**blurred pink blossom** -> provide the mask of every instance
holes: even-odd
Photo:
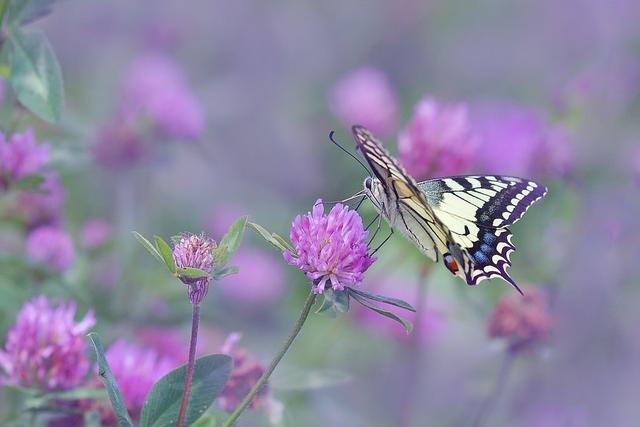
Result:
[[[553,320],[548,308],[546,296],[541,290],[531,287],[523,288],[524,296],[512,293],[502,298],[496,305],[488,320],[488,331],[490,338],[504,338],[508,343],[510,351],[517,351],[527,348],[531,345],[544,339],[550,334],[553,324]]]
[[[475,124],[477,130],[481,138],[481,148],[478,152],[479,165],[483,172],[495,174],[506,174],[533,177],[542,177],[546,176],[555,177],[566,175],[572,167],[574,156],[572,142],[568,133],[560,125],[550,126],[545,120],[542,115],[532,110],[520,107],[505,106],[488,107],[478,113]]]
[[[238,274],[228,276],[220,281],[219,289],[223,294],[236,301],[257,306],[267,307],[281,298],[285,290],[285,273],[282,263],[269,253],[251,248],[243,247],[233,257],[232,264],[237,265],[240,270]]]
[[[40,172],[43,166],[48,162],[50,157],[48,145],[37,143],[34,133],[32,129],[28,129],[23,133],[13,133],[7,141],[5,135],[0,132],[0,184],[6,188],[11,182],[16,181],[24,177]]]
[[[31,192],[21,192],[14,203],[9,206],[9,214],[24,222],[27,229],[32,229],[44,225],[56,225],[61,223],[64,201],[64,189],[58,176],[55,172],[45,173],[45,179],[40,188],[40,192],[35,193]]]
[[[236,347],[241,338],[241,334],[237,333],[232,333],[227,338],[222,347],[221,352],[227,354],[233,358],[233,368],[229,377],[217,401],[221,409],[227,412],[232,412],[239,404],[257,382],[264,372],[264,368],[250,356],[246,350]],[[269,393],[267,384],[265,384],[251,401],[249,408],[254,409],[266,405],[268,393]]]
[[[467,106],[463,104],[447,104],[438,102],[435,98],[426,97],[416,105],[412,118],[399,136],[398,142],[399,156],[402,163],[410,174],[419,179],[461,174],[469,171],[474,164],[479,140],[473,131],[469,118]]]
[[[86,222],[82,227],[80,231],[80,240],[83,247],[91,250],[96,249],[104,245],[111,238],[112,232],[112,227],[110,223],[102,219],[95,218]]]
[[[106,353],[107,360],[122,394],[127,408],[133,419],[138,419],[146,397],[154,384],[173,369],[178,367],[178,363],[170,358],[161,356],[151,349],[128,343],[120,339],[110,345]],[[110,409],[103,416],[103,421],[107,420],[107,425],[116,420]]]
[[[73,241],[70,235],[65,231],[55,226],[42,226],[33,230],[29,235],[27,239],[26,248],[27,255],[30,260],[34,262],[43,264],[55,271],[61,272],[65,272],[74,264],[76,256]]]
[[[4,350],[0,351],[0,366],[3,371],[2,383],[37,388],[44,390],[66,390],[80,385],[84,380],[90,368],[90,362],[87,355],[86,333],[96,323],[92,310],[88,311],[80,322],[75,322],[76,306],[75,302],[59,303],[50,301],[44,296],[37,296],[24,304],[17,315],[15,323],[9,331]]]
[[[381,71],[372,67],[363,67],[342,78],[336,85],[333,91],[331,102],[331,107],[334,113],[344,125],[349,128],[353,125],[361,125],[367,127],[373,132],[382,136],[389,136],[395,129],[397,122],[397,103],[394,91],[386,75]]]
[[[92,148],[93,155],[97,164],[107,169],[116,170],[121,170],[133,167],[141,163],[147,154],[143,139],[132,123],[126,123],[123,119],[119,118],[108,124],[99,131],[96,144]]]
[[[150,119],[156,128],[171,138],[197,139],[204,133],[204,115],[201,105],[188,86],[184,75],[178,64],[167,57],[157,54],[146,54],[136,59],[128,71],[123,90],[123,104],[122,115],[136,121],[138,117]]]
[[[146,348],[150,348],[157,352],[159,355],[181,363],[186,363],[187,359],[188,343],[186,336],[180,329],[168,326],[147,326],[136,331],[136,337],[141,344]],[[202,349],[204,346],[201,339],[198,346]]]

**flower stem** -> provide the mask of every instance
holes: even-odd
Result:
[[[251,402],[256,394],[257,394],[273,372],[299,333],[308,316],[317,296],[311,291],[305,302],[304,306],[297,321],[293,329],[285,341],[282,347],[278,352],[265,371],[254,386],[243,400],[236,408],[223,425],[223,427],[230,427],[235,423],[241,414]]]
[[[10,2],[10,0],[1,0],[0,3],[0,26],[1,26],[4,20],[4,18]]]
[[[200,307],[195,303],[192,307],[192,325],[187,368],[182,398],[179,413],[178,420],[176,426],[181,427],[185,424],[184,423],[188,406],[190,390],[193,376],[193,370],[194,370],[198,331],[199,321],[199,313]]]
[[[496,382],[493,388],[484,400],[472,421],[470,425],[472,427],[480,427],[484,422],[499,399],[502,392],[506,385],[512,366],[513,366],[514,356],[512,352],[507,351],[502,361]]]

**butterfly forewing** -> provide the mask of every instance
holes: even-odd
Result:
[[[530,206],[546,194],[546,188],[538,183],[520,178],[505,176],[461,176],[430,180],[417,183],[383,147],[381,143],[364,127],[354,126],[353,131],[358,147],[381,184],[382,190],[374,204],[392,227],[399,230],[426,254],[437,261],[443,256],[444,263],[453,274],[462,278],[470,285],[474,285],[485,279],[499,277],[517,287],[506,271],[511,265],[510,254],[516,250],[511,241],[512,234],[507,227],[519,220]],[[374,193],[369,193],[369,197],[375,197]]]

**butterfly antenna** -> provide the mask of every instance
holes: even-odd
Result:
[[[340,149],[359,163],[366,171],[368,175],[371,175],[371,172],[363,162],[357,157],[352,153],[346,149],[335,140],[334,137],[335,131],[332,130],[329,134],[329,138],[331,142],[337,146]]]
[[[342,200],[325,202],[326,201],[319,201],[314,204],[314,207],[320,204],[327,204],[332,205],[340,203],[344,203],[355,199],[359,197],[363,197],[364,190],[362,190],[354,194],[354,195]],[[362,202],[362,201],[357,205],[359,206]]]

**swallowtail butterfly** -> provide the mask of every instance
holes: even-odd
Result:
[[[399,231],[426,255],[436,262],[442,261],[450,272],[466,281],[470,285],[475,285],[485,279],[499,277],[520,290],[506,270],[511,267],[510,254],[516,250],[511,241],[512,234],[508,227],[520,219],[531,205],[546,194],[547,188],[535,182],[517,177],[490,175],[455,176],[416,182],[384,148],[380,142],[364,127],[354,126],[352,130],[359,150],[373,171],[373,175],[364,180],[364,192],[380,215],[385,219],[392,229]]]

